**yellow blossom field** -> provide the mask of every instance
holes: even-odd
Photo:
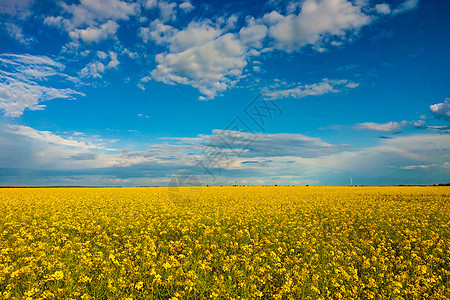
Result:
[[[0,189],[0,298],[7,299],[290,299],[450,299],[450,187],[204,187],[194,192],[188,186],[170,194],[166,188],[11,188]]]

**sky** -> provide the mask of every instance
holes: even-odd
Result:
[[[357,185],[437,184],[450,182],[450,17],[450,1],[398,0],[305,0],[299,1],[127,0],[0,0],[0,185],[168,186],[172,184],[231,185],[350,185],[350,179]]]

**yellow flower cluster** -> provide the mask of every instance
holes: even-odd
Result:
[[[0,299],[303,299],[450,299],[450,187],[204,187],[200,197],[178,201],[163,188],[25,188],[0,190]],[[189,188],[179,188],[180,197],[192,194]]]

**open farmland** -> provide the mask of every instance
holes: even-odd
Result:
[[[446,299],[450,298],[450,187],[203,187],[201,192],[182,187],[178,194],[170,196],[165,188],[25,188],[0,190],[0,292],[3,299],[202,299],[206,298],[235,299]]]

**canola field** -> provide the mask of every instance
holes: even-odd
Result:
[[[36,188],[0,189],[0,299],[450,299],[450,187],[203,187],[200,191],[182,187],[175,193],[168,193],[167,188]]]

